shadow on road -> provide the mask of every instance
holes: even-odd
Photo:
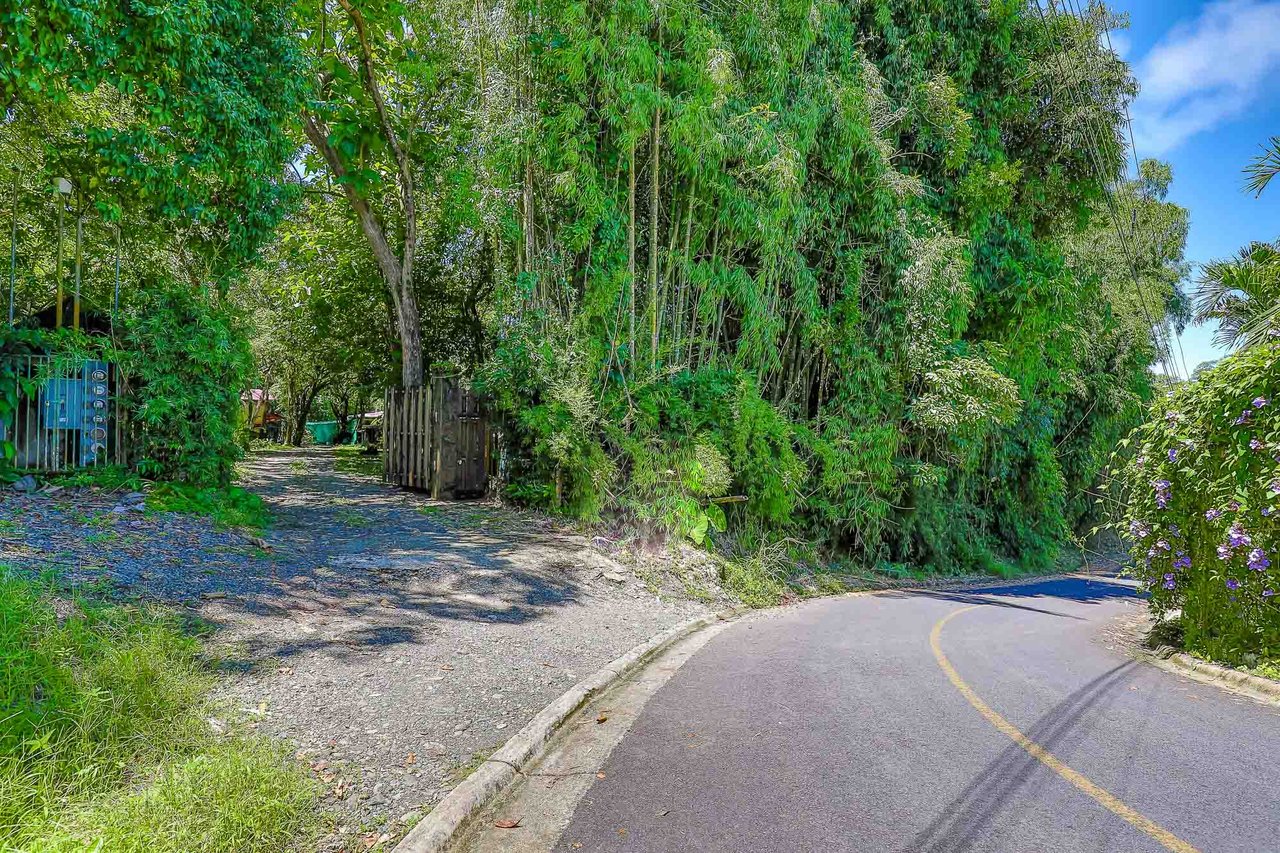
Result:
[[[1016,743],[1011,742],[1005,750],[969,783],[963,792],[903,849],[912,853],[962,853],[984,839],[987,829],[1019,790],[1030,783],[1041,783],[1053,773]],[[1081,687],[1044,715],[1024,734],[1051,752],[1071,734],[1084,735],[1114,697],[1115,691],[1129,680],[1137,661],[1130,661],[1114,667]]]

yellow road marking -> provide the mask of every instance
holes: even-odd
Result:
[[[985,719],[1029,754],[1104,807],[1160,843],[1167,849],[1179,853],[1199,853],[1196,848],[1141,814],[1098,785],[1065,764],[1045,748],[1029,738],[1020,730],[984,702],[962,678],[943,652],[940,641],[942,629],[954,617],[983,605],[973,605],[950,613],[935,624],[930,635],[930,643],[937,662],[954,686]]]

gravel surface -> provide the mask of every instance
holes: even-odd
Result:
[[[446,504],[384,487],[372,476],[337,469],[329,450],[257,453],[247,462],[243,485],[263,495],[276,519],[263,541],[242,533],[215,530],[204,520],[135,510],[136,498],[90,492],[0,496],[0,563],[53,571],[72,582],[107,582],[124,593],[155,597],[191,608],[218,628],[214,642],[230,673],[223,692],[233,708],[254,720],[259,730],[287,738],[325,785],[335,824],[321,850],[388,848],[475,765],[570,685],[654,633],[708,610],[704,605],[659,590],[593,547],[591,541],[544,518],[478,503]]]

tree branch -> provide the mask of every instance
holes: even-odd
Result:
[[[361,12],[352,5],[351,0],[337,0],[351,19],[361,46],[361,63],[364,73],[365,85],[374,103],[382,130],[398,167],[405,221],[404,247],[401,264],[400,286],[405,289],[410,287],[417,236],[416,209],[410,162],[391,123],[381,91],[374,76],[373,57],[368,36],[367,24]]]

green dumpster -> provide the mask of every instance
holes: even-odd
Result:
[[[337,421],[323,421],[321,422],[307,422],[306,427],[316,444],[328,445],[333,444],[340,431],[339,425]]]

